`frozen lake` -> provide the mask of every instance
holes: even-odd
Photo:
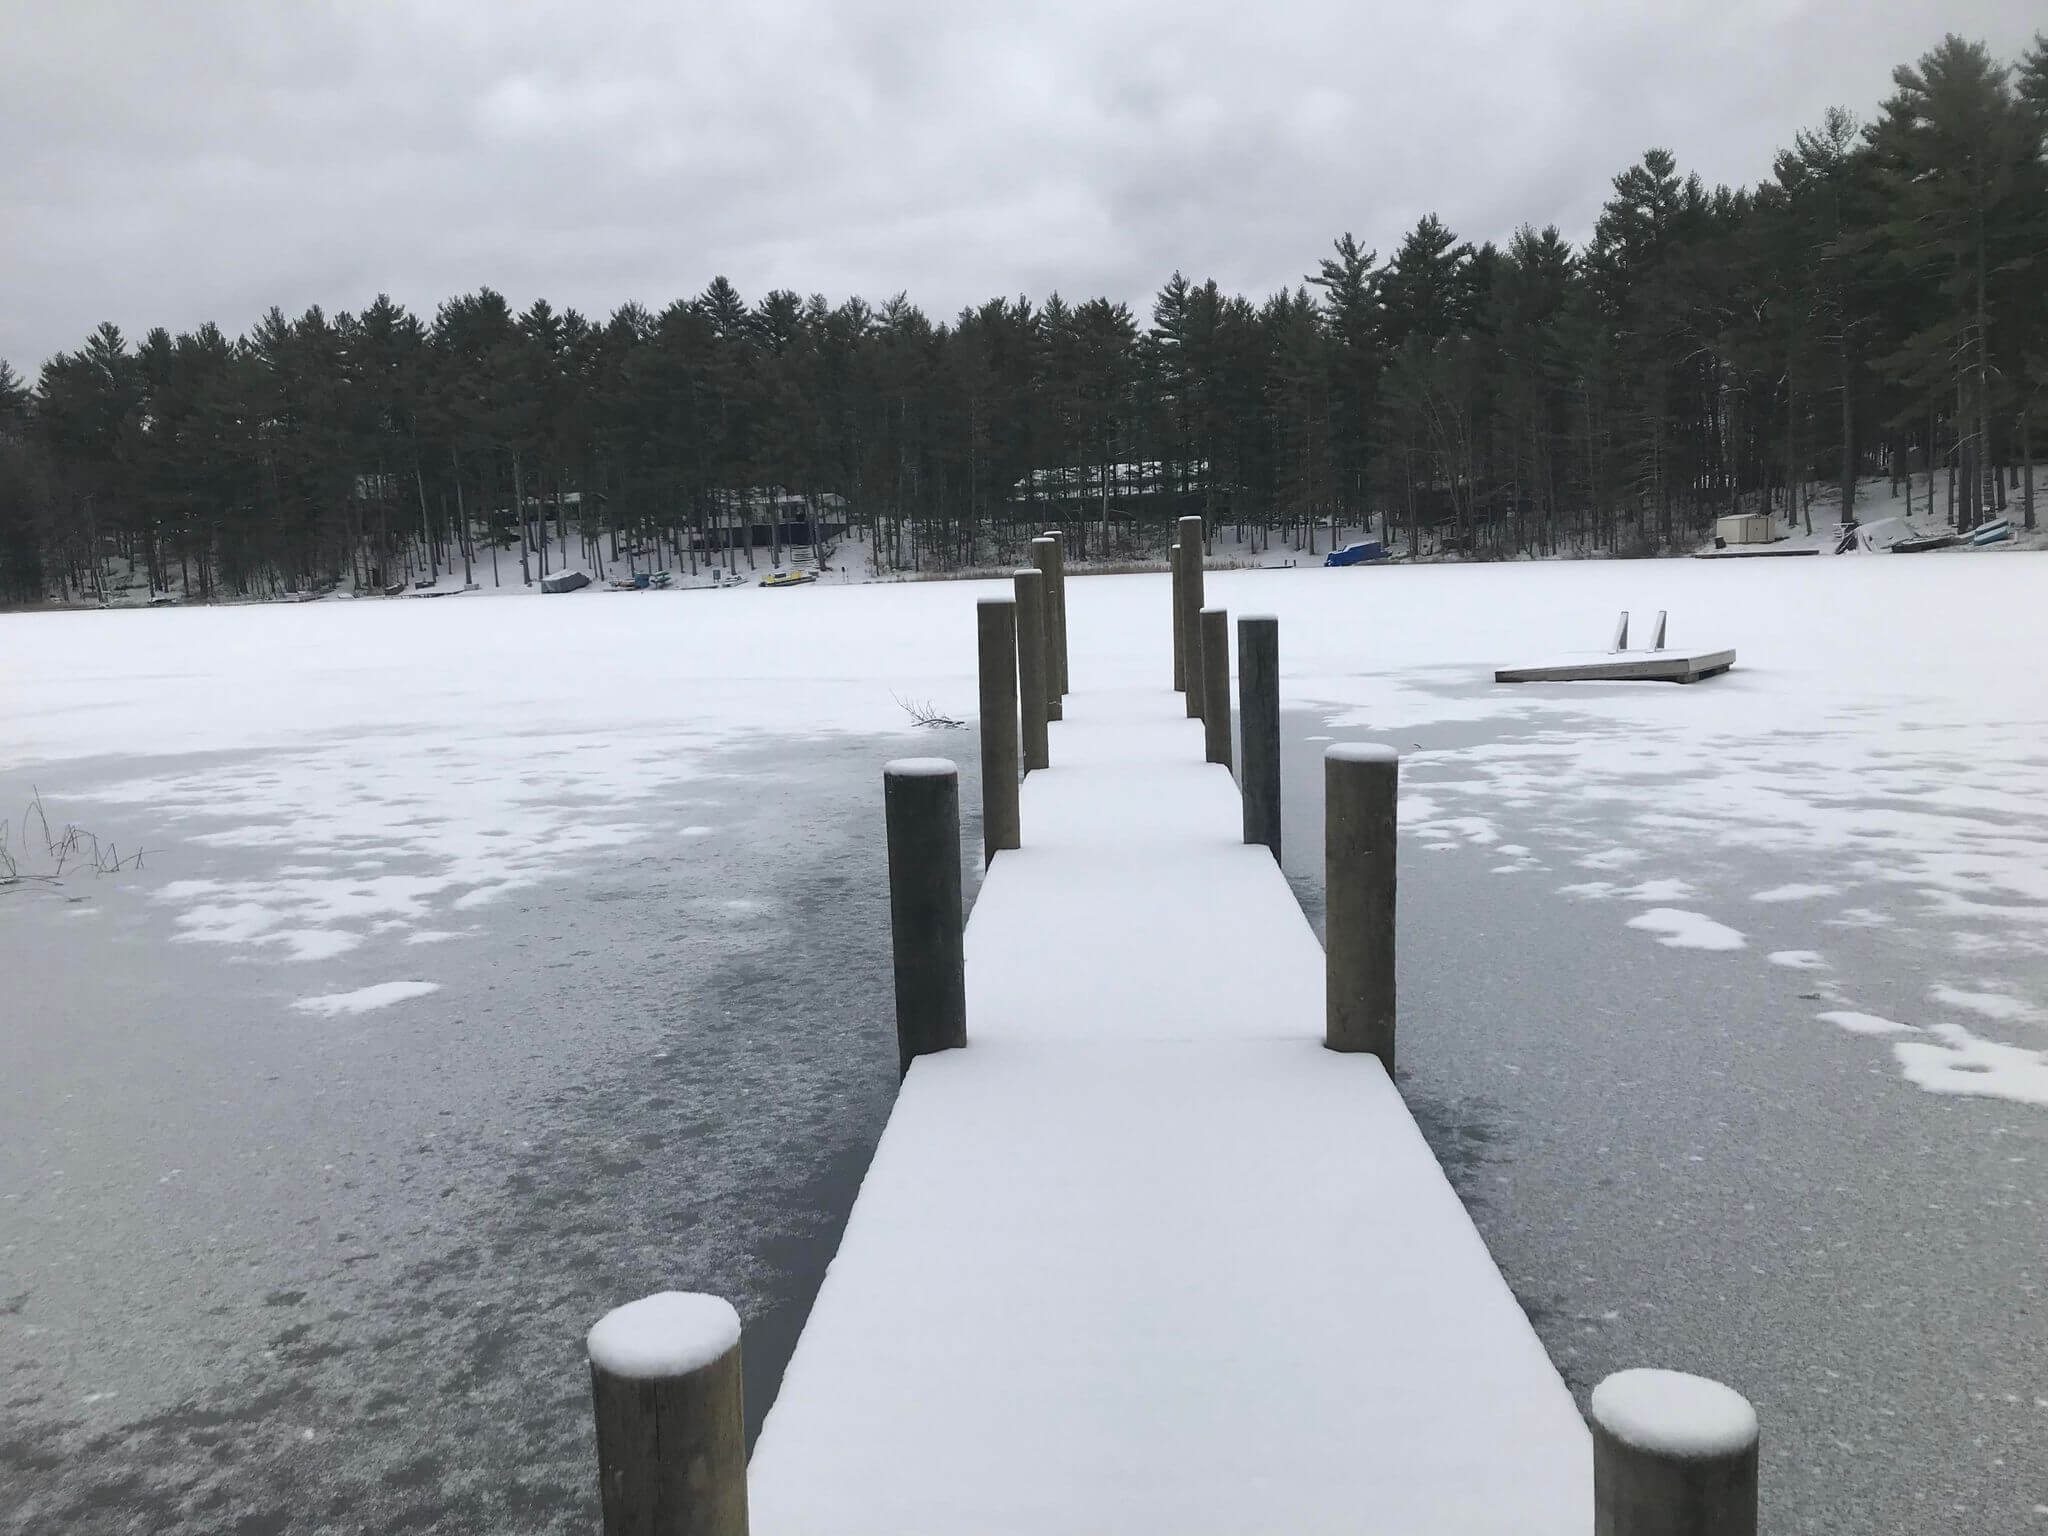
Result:
[[[976,762],[972,733],[911,732],[899,700],[972,716],[972,583],[0,617],[0,816],[41,792],[49,817],[149,851],[141,871],[0,890],[0,1522],[10,1529],[585,1529],[594,1503],[580,1330],[613,1301],[671,1284],[730,1293],[749,1320],[750,1413],[757,1421],[887,1109],[893,1078],[878,766],[912,747]],[[2048,1112],[2048,623],[2038,558],[1963,557],[1211,573],[1212,601],[1281,615],[1290,877],[1318,912],[1321,738],[1389,740],[1404,753],[1402,1086],[1573,1388],[1629,1363],[1696,1368],[1745,1390],[1764,1417],[1766,1514],[1772,1530],[2039,1529],[2048,1494],[2048,1331],[2041,1330]],[[1702,685],[1491,685],[1492,666],[1601,645],[1619,608],[1671,611],[1674,643],[1736,645],[1738,671]],[[1071,583],[1075,683],[1167,682],[1164,578],[1108,577]]]

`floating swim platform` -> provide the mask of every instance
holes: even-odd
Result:
[[[1690,683],[1728,671],[1735,665],[1736,654],[1733,649],[1586,653],[1539,664],[1498,669],[1493,676],[1498,683],[1586,681],[1660,681]]]

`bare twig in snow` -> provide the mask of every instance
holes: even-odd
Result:
[[[931,703],[905,699],[892,693],[892,699],[910,715],[915,726],[951,729],[964,728],[965,722],[939,712]]]

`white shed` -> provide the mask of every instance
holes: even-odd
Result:
[[[1754,513],[1720,517],[1716,522],[1716,535],[1719,540],[1728,545],[1767,543],[1771,541],[1771,518],[1766,514]]]

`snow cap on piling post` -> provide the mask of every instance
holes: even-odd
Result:
[[[1395,928],[1398,755],[1391,747],[1364,743],[1342,743],[1326,748],[1326,1047],[1342,1052],[1368,1052],[1379,1056],[1391,1079],[1395,1069]]]
[[[1063,530],[1055,528],[1043,530],[1042,537],[1050,541],[1052,591],[1050,605],[1053,667],[1057,692],[1062,698],[1071,691],[1068,663],[1067,613]]]
[[[964,958],[958,774],[956,764],[942,758],[907,758],[885,764],[885,807],[899,1066],[905,1074],[916,1056],[966,1045]]]
[[[1242,798],[1244,843],[1268,846],[1277,863],[1281,856],[1281,814],[1279,715],[1277,676],[1277,618],[1269,615],[1246,615],[1238,619],[1239,727],[1241,738],[1239,776]]]
[[[1590,1414],[1594,1448],[1594,1536],[1754,1536],[1758,1528],[1758,1424],[1754,1408],[1739,1392],[1709,1379],[1668,1370],[1632,1369],[1609,1375],[1593,1390]]]
[[[1036,567],[1013,572],[1018,654],[1018,686],[1021,714],[1022,749],[1025,771],[1049,767],[1049,750],[1044,611],[1044,577]]]
[[[1184,679],[1186,718],[1195,719],[1202,717],[1203,701],[1201,654],[1200,611],[1204,605],[1203,558],[1203,519],[1198,515],[1178,519],[1179,541],[1182,550],[1178,621],[1180,629]]]
[[[1045,635],[1044,649],[1047,714],[1049,720],[1058,721],[1063,718],[1060,649],[1061,616],[1059,542],[1055,536],[1041,535],[1031,540],[1031,556],[1043,579],[1043,611]]]
[[[725,1299],[700,1293],[663,1292],[611,1310],[590,1329],[586,1345],[591,1374],[604,1536],[747,1536],[748,1520],[740,1318]]]
[[[993,860],[995,851],[1020,847],[1018,661],[1016,606],[1012,598],[979,600],[977,607],[977,625],[984,848],[985,865]]]
[[[1176,691],[1185,691],[1184,649],[1181,625],[1182,545],[1176,540],[1169,547],[1169,562],[1171,578],[1170,621],[1172,640],[1173,686]]]
[[[1227,609],[1211,607],[1202,610],[1199,616],[1202,636],[1203,675],[1202,680],[1206,762],[1230,768],[1232,764],[1232,717],[1229,697],[1230,659]]]

